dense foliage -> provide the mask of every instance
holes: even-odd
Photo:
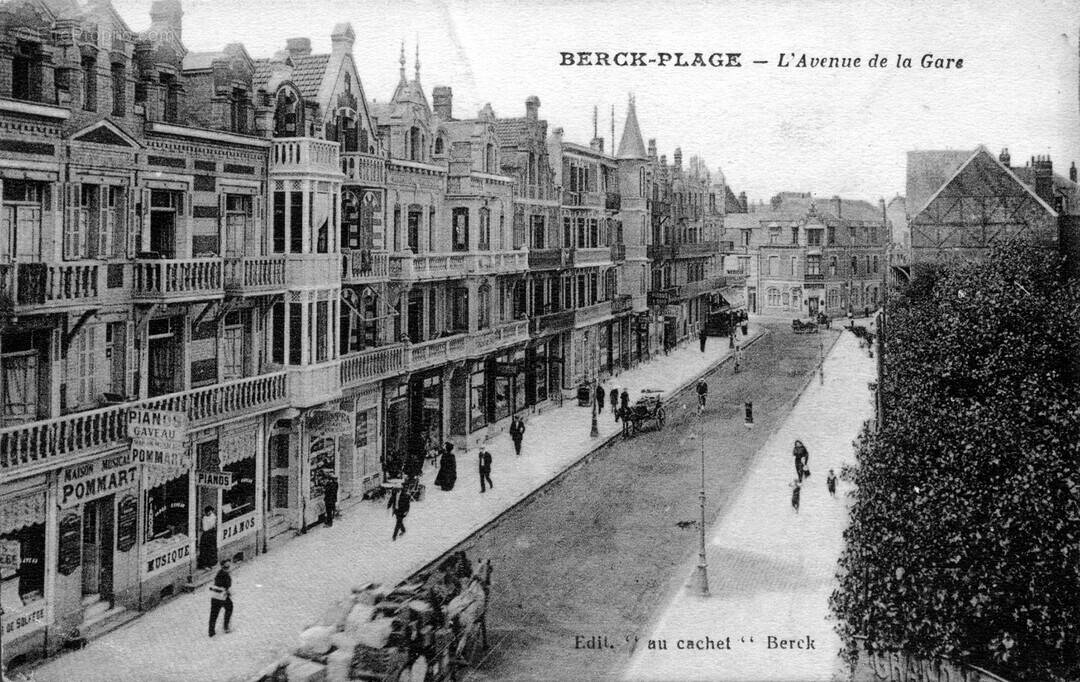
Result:
[[[982,264],[958,264],[916,272],[911,284],[894,296],[887,309],[885,368],[879,388],[886,416],[877,432],[866,428],[856,444],[858,464],[844,473],[857,487],[838,572],[839,585],[830,601],[849,654],[854,654],[854,635],[866,635],[869,646],[976,664],[1015,680],[1080,680],[1080,473],[1080,285],[1065,278],[1059,256],[1018,242],[997,247]]]

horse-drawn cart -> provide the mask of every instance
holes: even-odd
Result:
[[[803,322],[798,319],[792,319],[792,328],[795,333],[818,333],[818,325],[813,322]]]
[[[666,419],[666,415],[661,400],[662,391],[657,390],[643,389],[641,397],[632,405],[621,411],[620,415],[623,425],[623,434],[628,435],[644,430],[648,424],[654,424],[657,430],[662,428]]]

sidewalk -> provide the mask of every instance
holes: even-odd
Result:
[[[509,434],[500,434],[485,444],[493,458],[493,489],[481,496],[477,476],[477,449],[458,453],[458,480],[453,492],[434,488],[435,467],[427,466],[424,477],[428,489],[424,501],[414,504],[406,523],[408,533],[392,543],[393,519],[382,501],[366,502],[347,510],[332,528],[318,527],[233,570],[235,612],[232,633],[209,639],[206,634],[210,595],[205,588],[165,603],[91,643],[86,649],[63,655],[33,670],[33,679],[40,681],[112,682],[246,680],[294,647],[299,632],[321,616],[326,607],[347,593],[351,586],[373,582],[396,583],[461,541],[622,430],[608,409],[598,416],[599,438],[589,438],[591,411],[568,399],[563,407],[528,417],[521,457],[514,456]],[[705,354],[698,351],[697,341],[606,381],[605,388],[626,387],[634,401],[642,388],[663,389],[666,395],[688,384],[729,354],[727,340],[710,337]],[[761,327],[751,324],[751,337],[739,337],[741,345],[762,333]]]
[[[639,641],[624,676],[630,680],[824,680],[845,679],[838,655],[841,644],[830,619],[827,602],[834,585],[835,564],[842,547],[842,531],[847,523],[847,484],[839,481],[835,500],[826,491],[826,477],[830,468],[839,476],[842,463],[854,461],[852,443],[865,420],[873,416],[868,382],[874,381],[874,364],[852,334],[844,333],[826,360],[824,386],[815,377],[788,417],[759,452],[742,489],[711,530],[706,542],[711,596],[703,599],[686,586],[679,589],[645,638]],[[803,441],[809,451],[812,476],[804,482],[798,515],[791,509],[791,483],[795,477],[792,449],[795,438]],[[648,640],[666,640],[667,650],[648,650]],[[689,581],[698,557],[681,567]],[[706,638],[729,646],[698,650],[710,646]],[[690,639],[693,651],[679,645]],[[791,641],[784,649],[779,646],[781,640]]]

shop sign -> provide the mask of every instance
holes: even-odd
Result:
[[[132,452],[158,453],[182,456],[186,454],[186,440],[188,425],[188,420],[185,414],[177,412],[139,408],[132,408],[128,414],[128,435],[131,439]],[[169,461],[159,462],[149,457],[146,463],[168,466],[180,466]]]
[[[71,506],[107,495],[136,483],[139,469],[131,453],[123,453],[64,468],[60,482],[60,505],[64,507]]]
[[[512,377],[516,376],[520,373],[524,372],[524,364],[519,362],[497,362],[494,367],[496,376],[507,377]]]
[[[119,501],[117,509],[117,528],[116,533],[117,551],[126,552],[132,549],[136,542],[137,532],[138,504],[137,499],[134,495],[126,495]]]
[[[79,566],[81,562],[81,517],[75,513],[69,513],[60,521],[58,535],[58,572],[66,576],[71,575]]]
[[[145,560],[144,569],[144,575],[148,577],[187,562],[191,556],[191,545],[187,538],[183,537],[183,545],[175,545],[170,548],[159,550],[152,554],[148,554]]]
[[[667,290],[661,290],[657,291],[650,291],[647,295],[647,305],[650,307],[659,307],[668,306],[670,299],[670,292]]]
[[[310,430],[314,432],[331,433],[343,432],[348,433],[352,428],[351,414],[338,410],[316,410],[311,413],[308,418],[308,426]]]
[[[45,625],[46,615],[46,600],[40,600],[31,604],[21,611],[6,611],[3,617],[3,640],[8,641],[24,635]]]
[[[213,488],[225,490],[230,489],[233,485],[232,472],[212,470],[200,470],[196,472],[196,485],[200,487],[209,488]]]
[[[21,564],[21,543],[17,541],[6,541],[0,541],[0,571],[5,570],[9,570],[18,571]]]
[[[252,512],[235,519],[226,524],[220,524],[219,538],[218,539],[219,546],[227,542],[230,542],[256,531],[258,527],[258,517],[256,512]]]

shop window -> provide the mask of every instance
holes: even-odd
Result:
[[[146,542],[188,534],[188,523],[189,475],[187,473],[151,488],[146,494]]]
[[[470,379],[470,431],[474,431],[487,425],[486,413],[487,395],[485,372],[481,370],[472,373]]]
[[[232,473],[233,486],[222,492],[221,518],[223,523],[231,521],[245,514],[255,511],[256,499],[256,488],[255,484],[256,464],[254,456],[238,460],[223,467],[222,471]]]
[[[43,599],[45,580],[45,526],[43,522],[32,523],[18,527],[7,527],[18,522],[12,513],[10,522],[6,517],[0,537],[0,544],[18,549],[18,567],[7,567],[0,569],[0,594],[3,610],[10,614],[19,612],[24,606]]]

